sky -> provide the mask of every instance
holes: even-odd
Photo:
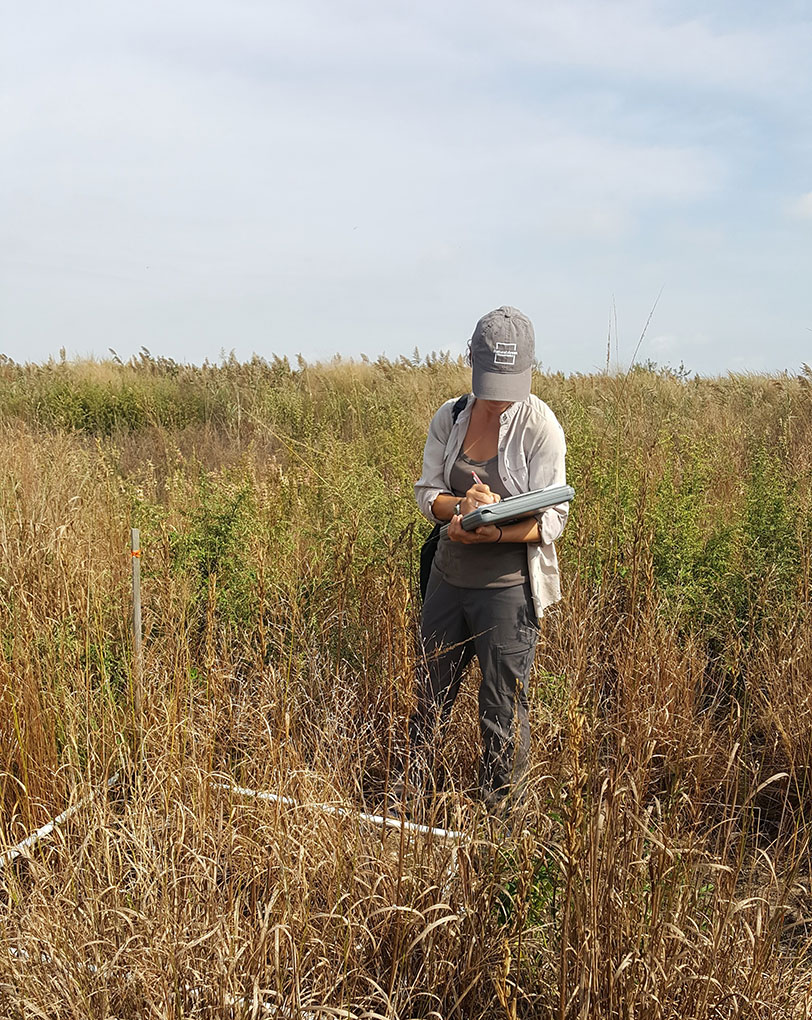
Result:
[[[66,356],[130,357],[142,348],[181,361],[302,355],[307,361],[463,350],[479,316],[503,303],[521,308],[535,323],[537,360],[551,372],[601,371],[627,367],[641,338],[637,359],[698,373],[797,371],[812,358],[812,7],[809,2],[602,0],[294,0],[142,0],[137,4],[114,0],[0,0],[0,353],[20,362]]]

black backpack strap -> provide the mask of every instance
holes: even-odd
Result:
[[[468,394],[464,394],[457,399],[452,408],[452,422],[455,424],[459,416],[466,407],[468,399]]]
[[[421,547],[420,558],[420,582],[421,598],[425,599],[431,569],[439,540],[441,524],[435,524],[431,532]],[[468,395],[464,394],[457,399],[452,408],[452,422],[455,423],[467,405]]]

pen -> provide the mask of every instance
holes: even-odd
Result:
[[[482,485],[484,484],[474,470],[471,471],[473,480],[476,484]],[[484,506],[488,504],[482,503],[478,506]]]
[[[476,484],[482,485],[486,484],[481,481],[481,480],[477,474],[474,470],[471,471],[473,480]],[[489,504],[482,503],[478,506],[484,506]]]

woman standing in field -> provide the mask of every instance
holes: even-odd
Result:
[[[532,490],[565,483],[565,439],[560,425],[548,406],[529,392],[535,351],[532,322],[514,307],[499,307],[478,321],[469,345],[473,392],[464,401],[446,401],[432,418],[425,447],[422,474],[415,486],[417,504],[431,522],[450,522],[447,536],[439,540],[422,611],[421,629],[425,666],[418,681],[418,704],[409,722],[413,774],[420,786],[437,785],[432,752],[444,733],[465,669],[476,653],[482,672],[478,703],[483,748],[479,773],[480,794],[489,807],[505,808],[521,796],[529,752],[528,681],[544,610],[561,597],[555,543],[567,521],[568,504],[560,504],[514,524],[482,526],[470,533],[461,528],[461,517],[484,504]]]

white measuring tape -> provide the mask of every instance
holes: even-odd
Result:
[[[462,839],[466,835],[462,832],[429,826],[387,816],[375,815],[337,805],[312,803],[304,805],[288,797],[225,783],[213,784],[215,788],[228,790],[241,795],[269,801],[293,807],[310,807],[328,814],[351,818],[357,818],[361,821],[379,826],[437,836],[441,838]]]
[[[6,851],[0,854],[0,871],[7,864],[21,856],[27,848],[34,845],[41,839],[49,835],[59,826],[84,807],[93,801],[99,793],[95,790],[82,800],[68,808],[55,818]],[[109,789],[119,781],[119,774],[115,773],[108,781],[105,788]]]
[[[362,822],[378,826],[435,836],[444,839],[459,840],[465,837],[464,832],[425,825],[389,816],[375,815],[337,805],[320,803],[301,804],[289,797],[225,783],[215,783],[213,788],[226,790],[240,795],[282,804],[291,807],[310,807],[327,814],[356,819]],[[41,827],[14,846],[0,854],[0,869],[19,857],[30,847],[49,835],[58,827],[83,808],[91,803],[98,795],[97,789]],[[107,781],[106,788],[110,789],[120,780],[117,772]]]

